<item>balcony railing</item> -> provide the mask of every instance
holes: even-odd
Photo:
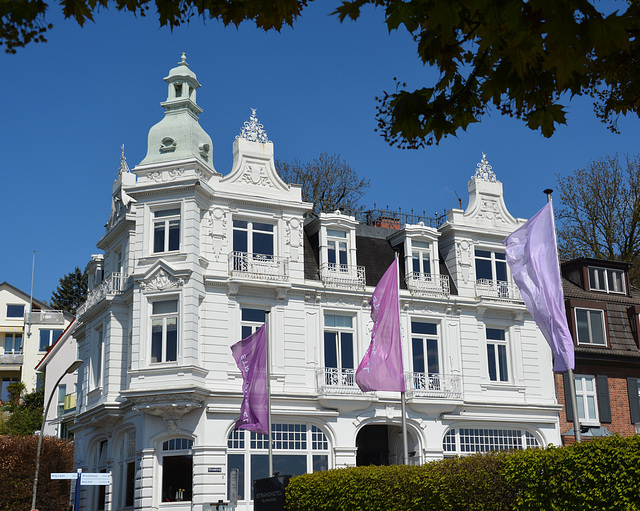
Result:
[[[132,280],[129,275],[121,273],[112,273],[106,278],[95,288],[89,291],[87,299],[84,304],[79,307],[76,312],[76,317],[80,318],[84,314],[90,309],[106,298],[116,296],[125,292],[132,285]]]
[[[13,365],[22,365],[24,360],[24,356],[21,349],[20,351],[8,352],[3,353],[5,354],[0,355],[0,364]]]
[[[497,300],[521,300],[521,297],[519,289],[516,284],[503,281],[499,281],[487,279],[478,279],[475,285],[476,293],[476,297],[481,298],[487,298]]]
[[[364,290],[365,286],[365,270],[364,266],[337,264],[339,263],[325,263],[320,268],[320,277],[324,285],[328,287],[350,289],[355,289]]]
[[[429,296],[448,297],[450,293],[449,277],[445,275],[439,275],[416,272],[411,272],[406,276],[405,281],[408,288],[412,295],[421,296]]]
[[[258,280],[285,282],[289,280],[289,258],[262,254],[258,254],[234,251],[229,254],[229,275],[233,277],[247,277]]]
[[[31,324],[60,325],[64,324],[64,315],[63,311],[59,310],[35,310],[30,314]]]
[[[407,393],[407,397],[421,397],[440,398],[459,399],[462,395],[461,376],[436,373],[405,373],[405,378]]]
[[[335,395],[340,394],[361,394],[362,392],[355,382],[355,369],[329,368],[321,368],[317,370],[317,381],[319,394],[324,395],[331,394]]]

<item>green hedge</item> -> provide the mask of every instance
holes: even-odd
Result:
[[[304,475],[292,479],[287,489],[286,504],[287,511],[373,511],[404,510],[436,511],[579,510],[640,510],[640,437],[622,438],[615,436],[562,448],[534,449],[505,453],[490,453],[433,462],[417,467],[401,466],[344,468]]]

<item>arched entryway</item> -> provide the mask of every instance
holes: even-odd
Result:
[[[402,429],[399,425],[379,424],[371,424],[363,427],[358,433],[356,439],[357,454],[356,455],[356,466],[379,465],[397,465],[403,463],[403,450]],[[408,441],[410,460],[414,462],[418,460],[418,451],[417,442],[409,430],[408,432]]]

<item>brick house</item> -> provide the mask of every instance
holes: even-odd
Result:
[[[633,435],[640,430],[640,406],[639,393],[640,371],[640,291],[629,284],[629,264],[588,258],[579,258],[561,264],[561,269],[568,321],[575,343],[575,376],[579,418],[583,440],[599,436],[618,434],[625,436]],[[573,414],[566,383],[567,374],[555,373],[558,400],[565,408],[560,414],[560,425],[563,444],[569,444],[575,441],[573,426]]]

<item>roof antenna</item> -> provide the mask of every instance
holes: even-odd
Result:
[[[454,194],[455,194],[459,202],[459,208],[462,209],[462,202],[461,198],[460,198],[455,190],[454,189]]]

